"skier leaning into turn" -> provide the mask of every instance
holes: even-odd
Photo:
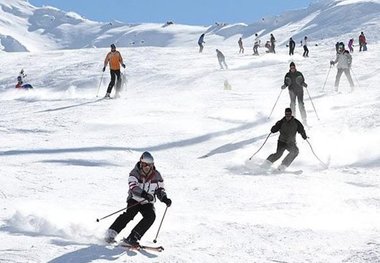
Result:
[[[128,180],[129,186],[129,194],[127,200],[128,207],[126,211],[118,217],[106,232],[105,240],[107,243],[111,243],[115,242],[115,238],[140,211],[143,217],[137,225],[132,230],[129,236],[123,239],[123,242],[131,246],[139,246],[139,241],[145,233],[151,226],[154,222],[156,217],[154,205],[156,197],[168,207],[170,207],[172,203],[171,199],[168,198],[164,188],[164,183],[161,174],[156,170],[153,157],[149,152],[144,152],[137,163],[134,168],[130,173]]]
[[[297,156],[299,154],[299,150],[296,144],[296,133],[299,132],[304,140],[308,138],[305,131],[304,127],[300,121],[295,118],[292,114],[291,108],[285,108],[285,116],[281,120],[277,121],[275,125],[271,129],[271,133],[275,133],[279,131],[280,133],[278,140],[276,153],[269,155],[262,165],[263,168],[268,168],[283,155],[284,151],[287,150],[289,151],[288,155],[283,160],[281,165],[277,169],[279,172],[284,171],[293,161]]]

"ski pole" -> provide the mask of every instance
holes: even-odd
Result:
[[[322,161],[320,159],[315,153],[312,147],[312,146],[308,140],[306,138],[306,140],[309,145],[311,150],[314,155],[323,166],[323,167],[327,169],[328,167],[328,165]]]
[[[166,208],[160,223],[156,236],[154,240],[152,241],[155,243],[157,242],[157,238],[159,234],[159,232],[160,230],[164,219],[168,208],[168,206],[166,206]]]
[[[330,65],[330,67],[328,71],[327,76],[323,85],[322,91],[324,92],[325,86],[328,79],[328,77],[332,67],[332,65]]]
[[[310,100],[314,110],[318,120],[320,120],[315,107],[311,97],[307,88],[306,89],[306,90],[308,94]]]
[[[96,222],[100,222],[99,221],[109,217],[115,214],[127,209],[135,206],[141,204],[144,200],[145,202],[145,199],[141,201],[132,205],[125,207],[119,210],[114,212],[99,219],[97,217]]]
[[[101,78],[97,91],[96,97],[98,97],[100,89],[100,85],[101,86],[104,74],[104,72],[103,70],[101,77]]]
[[[268,117],[269,120],[277,103],[280,97],[283,90],[282,88],[279,94],[273,107],[269,116]]]
[[[264,142],[260,148],[249,158],[250,161],[253,157],[254,156],[260,151],[268,139],[272,132],[270,132],[266,138]]]

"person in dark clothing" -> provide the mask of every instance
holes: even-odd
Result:
[[[223,53],[220,50],[216,49],[217,56],[219,64],[222,70],[223,68],[224,70],[223,65],[224,65],[227,70],[228,68],[228,67],[225,61],[225,57]]]
[[[168,198],[164,188],[164,184],[162,176],[156,169],[152,155],[148,152],[144,152],[132,171],[130,172],[128,180],[129,186],[129,192],[127,200],[128,207],[126,211],[118,217],[106,232],[105,240],[107,243],[111,243],[115,242],[115,238],[140,211],[143,217],[137,225],[132,229],[130,234],[128,237],[123,239],[123,242],[134,247],[139,245],[139,241],[145,233],[151,226],[154,222],[156,217],[155,213],[154,204],[156,197],[168,207],[170,207],[172,203],[171,199]]]
[[[294,53],[295,45],[296,45],[294,40],[291,38],[289,40],[289,45],[288,43],[289,47],[289,55],[294,55]]]
[[[203,44],[205,43],[204,40],[205,34],[203,33],[200,37],[198,41],[199,49],[199,53],[202,53],[204,46]]]
[[[240,53],[244,54],[244,50],[242,38],[240,37],[238,41],[239,49],[239,55]]]
[[[294,62],[291,62],[289,72],[285,75],[284,80],[284,84],[280,87],[284,90],[287,86],[288,87],[290,99],[290,106],[295,117],[296,113],[295,115],[296,98],[297,98],[302,120],[304,125],[307,125],[307,119],[303,98],[304,94],[303,87],[307,88],[303,74],[297,70]]]
[[[275,43],[276,41],[274,36],[272,35],[274,34],[270,34],[270,38],[271,48],[273,53],[277,53],[275,51]]]
[[[279,171],[284,171],[293,161],[297,156],[299,154],[299,150],[296,144],[296,133],[299,132],[304,140],[308,138],[305,131],[304,127],[292,114],[292,110],[289,108],[285,108],[285,117],[278,121],[276,123],[271,129],[271,133],[275,133],[279,131],[280,133],[278,140],[276,152],[268,156],[261,167],[268,168],[276,161],[281,158],[285,150],[289,151],[288,155],[284,158],[281,165],[276,169]]]
[[[110,96],[112,89],[115,84],[115,79],[117,76],[116,91],[116,95],[114,96],[118,97],[118,92],[119,94],[121,87],[121,83],[120,66],[121,64],[124,69],[126,67],[124,63],[123,64],[123,59],[119,51],[116,50],[116,46],[113,44],[111,44],[111,52],[108,53],[104,61],[104,66],[102,70],[104,72],[107,66],[107,64],[109,64],[110,70],[111,80],[108,86],[105,98],[110,98]]]

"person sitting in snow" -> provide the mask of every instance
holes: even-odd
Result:
[[[164,182],[162,176],[155,168],[153,156],[148,152],[144,152],[129,175],[128,181],[129,185],[129,189],[127,201],[127,210],[116,219],[106,232],[105,240],[107,243],[111,243],[115,242],[115,238],[139,212],[143,217],[140,221],[131,231],[128,237],[123,239],[123,241],[126,245],[135,246],[139,246],[139,241],[146,232],[152,225],[156,219],[154,204],[156,200],[156,197],[168,207],[170,207],[172,203],[171,199],[168,198],[164,188]]]
[[[288,155],[284,158],[281,165],[276,169],[281,172],[285,170],[293,161],[297,156],[299,154],[299,150],[296,144],[296,133],[299,132],[304,140],[308,138],[305,131],[304,127],[300,121],[295,118],[292,114],[291,108],[285,108],[285,116],[281,120],[277,121],[275,125],[271,129],[271,133],[275,133],[279,131],[280,133],[278,140],[276,152],[268,156],[262,165],[263,168],[267,169],[276,161],[281,158],[285,150],[289,151]]]
[[[17,83],[15,87],[15,88],[20,89],[31,89],[33,88],[32,85],[28,84],[24,84],[24,79],[25,79],[27,75],[25,74],[23,69],[22,69],[19,74],[17,78]]]

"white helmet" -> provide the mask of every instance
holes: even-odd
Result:
[[[148,164],[154,164],[154,160],[152,155],[148,152],[145,152],[141,155],[140,160],[140,161]]]

